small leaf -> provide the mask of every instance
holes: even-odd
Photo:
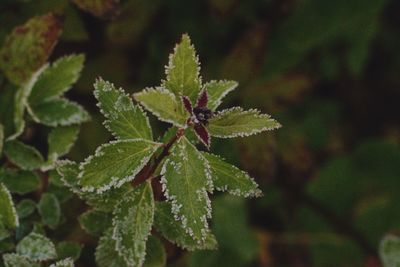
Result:
[[[0,183],[0,208],[1,206],[0,213],[0,221],[5,227],[10,229],[14,229],[19,226],[19,223],[18,218],[14,204],[12,200],[11,195],[7,188],[3,185],[5,184]]]
[[[207,147],[207,150],[210,146],[210,142],[211,142],[209,134],[206,128],[200,123],[195,125],[194,126],[194,131],[199,140]]]
[[[180,43],[175,46],[174,53],[170,55],[169,59],[169,63],[166,69],[166,79],[163,83],[163,86],[178,96],[180,95],[187,96],[194,104],[200,91],[201,86],[200,73],[200,65],[197,58],[194,46],[191,43],[189,36],[186,34],[184,34]]]
[[[23,199],[23,200],[19,202],[16,208],[16,210],[19,219],[23,219],[29,216],[34,212],[36,208],[36,204],[33,200],[29,199]]]
[[[70,89],[71,85],[76,82],[78,78],[83,67],[84,59],[84,55],[71,55],[60,58],[56,61],[50,66],[45,69],[39,76],[36,82],[33,87],[28,101],[32,105],[45,102],[51,100],[60,96],[65,92]]]
[[[389,234],[384,237],[381,242],[379,246],[379,250],[380,258],[382,259],[383,265],[385,267],[396,267],[400,265],[400,238],[397,236]]]
[[[182,101],[187,112],[191,115],[193,115],[193,108],[192,104],[190,100],[187,96],[182,96],[181,99],[182,97]]]
[[[0,182],[4,183],[4,184],[12,193],[16,193],[22,195],[38,190],[40,186],[40,177],[36,173],[31,171],[15,170],[10,170],[6,170],[0,171]]]
[[[30,79],[32,74],[45,64],[55,45],[61,33],[62,27],[61,23],[58,17],[52,14],[42,15],[31,19],[23,25],[16,27],[10,35],[8,35],[0,52],[0,68],[2,69],[9,80],[18,85],[22,85]]]
[[[42,194],[41,198],[38,204],[38,210],[44,224],[47,225],[53,229],[57,227],[60,222],[61,216],[61,210],[60,205],[57,198],[53,194],[49,193],[46,193]]]
[[[208,163],[201,153],[183,136],[177,142],[172,148],[170,156],[166,160],[162,169],[162,176],[161,181],[163,185],[163,190],[167,199],[172,205],[171,211],[187,233],[195,239],[199,243],[203,243],[209,231],[207,219],[211,217],[211,210],[210,201],[207,193],[207,189],[212,187],[212,183]]]
[[[159,120],[170,123],[177,126],[183,127],[190,115],[185,109],[181,101],[173,93],[163,88],[159,87],[157,88],[147,88],[140,92],[134,94],[135,100],[141,103],[145,108],[156,116]]]
[[[196,241],[188,234],[186,232],[180,224],[180,222],[175,220],[174,217],[171,213],[171,205],[166,202],[158,202],[156,206],[155,216],[155,220],[154,224],[156,228],[166,239],[182,248],[186,249],[190,251],[201,249],[216,249],[217,245],[217,242],[214,236],[209,232],[207,235],[204,243],[200,244]]]
[[[29,111],[33,118],[37,123],[41,123],[47,126],[55,127],[58,126],[65,126],[75,124],[79,124],[88,121],[90,118],[89,114],[83,109],[83,107],[76,103],[62,98],[53,100],[30,106]]]
[[[5,143],[4,151],[9,160],[22,169],[27,170],[32,170],[40,168],[44,164],[44,160],[41,154],[33,147],[16,140],[12,140],[14,141],[9,141]]]
[[[225,80],[217,81],[214,80],[204,84],[204,89],[207,90],[208,94],[208,102],[207,106],[210,110],[215,111],[219,106],[222,102],[222,100],[227,94],[235,89],[238,85],[238,83],[234,81],[229,81]]]
[[[147,240],[146,259],[143,265],[143,267],[162,267],[166,266],[167,257],[164,246],[163,245],[159,239],[153,236],[149,236],[149,239]]]
[[[116,243],[112,236],[113,228],[112,230],[112,227],[106,231],[104,235],[100,238],[95,254],[96,263],[97,263],[99,267],[128,267],[128,266],[123,258],[117,253],[116,248]]]
[[[70,259],[75,261],[76,260],[79,258],[82,250],[82,245],[79,244],[74,242],[64,241],[57,244],[56,249],[59,260],[60,259],[70,258]]]
[[[262,193],[254,179],[250,177],[247,173],[230,164],[226,162],[222,159],[215,155],[203,152],[203,154],[209,163],[213,180],[214,186],[218,191],[227,191],[232,194],[235,195],[247,197],[257,197],[262,195]]]
[[[97,210],[89,210],[82,214],[79,218],[79,222],[81,226],[85,231],[91,235],[95,236],[99,236],[107,230],[111,225],[111,221],[110,214],[108,213]]]
[[[51,240],[44,236],[40,234],[35,233],[31,233],[19,242],[16,248],[17,253],[28,258],[33,261],[45,261],[55,259],[57,256],[55,247]]]
[[[55,263],[50,265],[49,267],[74,267],[74,264],[72,259],[68,258],[67,258],[65,259],[64,259]]]
[[[113,222],[113,238],[116,242],[116,249],[120,256],[124,258],[126,262],[129,266],[142,266],[145,259],[146,249],[146,242],[150,233],[153,222],[154,212],[154,202],[152,188],[150,182],[146,181],[136,188],[128,195],[124,196],[121,202],[115,207]]]
[[[6,267],[39,267],[41,266],[37,263],[34,263],[30,261],[28,257],[23,256],[13,253],[11,254],[5,254],[3,255],[3,259],[5,266]]]
[[[203,108],[207,107],[208,103],[208,94],[207,90],[202,90],[200,93],[198,98],[197,101],[196,107],[199,108]]]
[[[80,8],[91,13],[96,16],[101,17],[109,17],[114,15],[118,9],[118,6],[119,0],[70,0],[73,2]]]
[[[73,125],[71,126],[59,127],[52,129],[48,137],[49,148],[48,153],[48,157],[47,164],[52,165],[59,157],[63,156],[69,152],[72,146],[76,140],[78,136],[79,132],[79,126]]]
[[[81,190],[91,192],[96,190],[99,193],[106,191],[114,187],[118,188],[127,182],[133,180],[135,176],[147,163],[160,145],[161,144],[139,139],[132,139],[128,140],[122,140],[114,141],[99,147],[96,151],[95,155],[88,158],[80,166],[81,173],[79,173],[80,183],[83,187]]]
[[[116,138],[123,139],[135,139],[137,138],[149,140],[153,141],[152,131],[147,117],[143,110],[138,106],[133,104],[131,99],[121,88],[117,90],[112,83],[107,82],[99,78],[94,85],[95,89],[94,94],[98,101],[98,105],[101,111],[106,118],[105,125]]]
[[[236,108],[227,109],[220,112],[210,119],[207,129],[212,136],[223,138],[241,137],[248,136],[259,133],[265,131],[273,130],[282,127],[279,123],[273,119],[268,115],[264,114],[260,114],[258,110],[250,110],[244,111],[239,107],[234,107]]]

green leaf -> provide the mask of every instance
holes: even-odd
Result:
[[[96,16],[101,17],[111,17],[117,12],[119,0],[70,0],[73,2],[80,8],[91,13]]]
[[[152,131],[147,116],[139,106],[133,104],[131,99],[121,88],[117,90],[112,83],[107,82],[99,78],[94,85],[95,89],[94,94],[98,101],[98,105],[101,111],[106,118],[105,125],[110,132],[116,137],[120,139],[137,139],[137,138],[149,140],[153,140]]]
[[[140,92],[133,94],[136,101],[140,102],[143,106],[160,120],[181,127],[183,127],[190,115],[184,108],[181,100],[169,91],[161,87],[156,88],[149,88],[145,89]]]
[[[5,143],[4,151],[9,160],[22,169],[27,170],[32,170],[40,168],[44,164],[44,160],[41,154],[33,147],[16,140],[12,140],[14,141],[9,141]]]
[[[111,225],[111,219],[109,213],[97,210],[89,210],[82,214],[79,218],[79,222],[81,226],[85,231],[91,235],[95,236],[99,236],[107,230]]]
[[[79,175],[80,183],[83,187],[81,190],[91,192],[96,190],[99,193],[106,191],[114,187],[118,188],[127,182],[133,180],[135,176],[147,163],[160,144],[145,140],[139,139],[131,139],[129,140],[123,140],[113,141],[107,144],[100,146],[96,151],[95,155],[88,158],[81,164],[80,169],[81,171]]]
[[[48,67],[41,73],[33,87],[30,95],[28,100],[31,105],[46,102],[60,96],[65,92],[70,89],[71,85],[76,82],[78,78],[83,67],[84,59],[84,55],[71,55],[60,58],[56,61],[50,66]]]
[[[99,267],[128,267],[128,266],[123,258],[117,253],[116,248],[116,243],[114,239],[112,237],[113,231],[112,227],[106,231],[104,235],[100,238],[95,254],[96,263],[97,263]]]
[[[1,155],[3,150],[4,134],[4,128],[2,124],[0,122],[0,157]]]
[[[149,236],[149,238],[147,241],[146,259],[144,263],[143,267],[162,267],[166,266],[167,257],[164,246],[163,245],[159,239],[153,236]]]
[[[400,266],[400,238],[397,236],[390,234],[384,237],[381,242],[379,246],[379,250],[380,258],[382,259],[383,265],[385,267],[396,267]]]
[[[152,187],[150,182],[146,181],[136,188],[129,194],[123,197],[122,201],[115,208],[113,220],[113,238],[116,242],[116,249],[120,256],[124,258],[126,262],[129,266],[142,266],[145,259],[146,249],[146,242],[150,233],[153,222],[154,212],[154,203]]]
[[[5,266],[6,267],[37,267],[41,266],[37,263],[34,263],[30,261],[28,257],[23,256],[13,253],[11,254],[5,254],[3,255],[3,259]]]
[[[16,210],[19,219],[23,219],[29,216],[34,212],[36,208],[36,204],[33,200],[29,199],[23,199],[23,200],[19,202],[16,208]]]
[[[7,228],[14,229],[19,226],[19,223],[15,207],[11,197],[11,195],[7,188],[5,187],[3,183],[0,183],[0,208],[1,206],[0,213],[0,222]]]
[[[249,110],[245,111],[238,107],[233,108],[224,110],[218,113],[212,118],[209,121],[207,128],[209,132],[212,136],[223,138],[228,138],[249,136],[255,134],[265,131],[273,130],[282,127],[279,123],[273,119],[268,115],[264,114],[260,114],[258,110]]]
[[[55,247],[51,240],[44,236],[40,234],[35,233],[31,233],[19,242],[16,248],[17,253],[28,258],[33,261],[45,261],[55,259],[57,256]]]
[[[61,216],[61,210],[60,205],[57,198],[56,198],[54,194],[49,193],[45,193],[43,194],[42,194],[41,198],[38,204],[38,210],[44,224],[47,225],[53,229],[57,227],[60,222]]]
[[[48,14],[32,18],[23,25],[16,27],[10,35],[8,35],[0,52],[0,67],[9,80],[18,85],[22,85],[30,79],[32,74],[45,64],[55,45],[61,33],[62,27],[61,23],[58,17],[52,14]]]
[[[64,241],[59,243],[58,243],[56,247],[57,254],[59,259],[64,259],[69,258],[75,261],[76,260],[79,258],[82,250],[82,245],[79,244],[74,242]]]
[[[235,81],[230,81],[224,80],[216,81],[214,80],[204,84],[204,89],[206,89],[208,93],[208,103],[207,105],[210,110],[215,111],[222,102],[222,100],[227,94],[235,89],[238,85],[239,84]]]
[[[237,168],[237,167],[226,162],[222,159],[215,155],[208,153],[203,152],[204,157],[206,158],[210,166],[214,186],[216,190],[221,191],[227,191],[232,194],[235,195],[247,197],[257,197],[262,195],[262,193],[254,179],[250,177],[247,173]]]
[[[13,193],[21,194],[22,195],[38,190],[40,186],[40,177],[36,173],[31,171],[15,170],[10,170],[6,170],[0,171],[0,182],[4,183],[5,186]]]
[[[48,137],[49,148],[48,151],[48,157],[47,164],[52,165],[59,157],[63,156],[68,153],[76,140],[78,136],[79,132],[79,126],[73,125],[72,126],[58,127],[53,129],[50,133]]]
[[[30,106],[30,113],[35,121],[44,125],[53,127],[60,126],[65,126],[75,124],[79,124],[88,121],[90,118],[89,114],[83,109],[83,107],[76,103],[62,98],[60,98]]]
[[[78,183],[79,165],[74,162],[68,161],[61,162],[57,168],[57,170],[61,177],[61,179],[70,190],[84,200],[90,205],[95,207],[97,209],[106,212],[111,212],[119,201],[122,195],[131,189],[131,185],[127,184],[119,188],[111,189],[101,194],[97,194],[96,192],[83,192],[80,187]]]
[[[68,258],[67,258],[65,259],[64,259],[55,263],[50,265],[49,267],[74,267],[74,264],[72,259]]]
[[[171,213],[171,205],[166,202],[159,202],[156,204],[155,219],[154,224],[156,228],[166,239],[182,248],[186,249],[190,251],[201,249],[216,249],[217,245],[217,242],[214,236],[210,232],[208,233],[204,243],[200,244],[196,241],[186,232],[178,221],[174,217]]]
[[[177,142],[172,148],[170,156],[166,160],[162,169],[162,176],[161,181],[163,185],[164,193],[167,199],[172,205],[172,212],[188,234],[194,238],[198,243],[203,243],[209,230],[207,219],[211,217],[211,210],[210,201],[207,193],[207,189],[212,187],[212,181],[210,176],[208,163],[202,154],[183,136]]]
[[[169,59],[169,63],[166,69],[166,79],[163,83],[163,86],[178,96],[183,95],[189,97],[193,104],[196,100],[201,88],[200,69],[200,65],[197,58],[194,46],[191,43],[189,36],[186,34],[184,34],[180,43],[175,46],[174,53],[170,55]]]

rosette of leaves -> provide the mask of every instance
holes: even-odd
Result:
[[[233,194],[248,197],[260,196],[261,192],[255,182],[247,173],[228,163],[219,157],[198,148],[198,142],[189,137],[190,131],[194,131],[198,139],[206,150],[210,149],[211,137],[228,138],[247,136],[279,128],[279,123],[267,115],[255,110],[244,110],[238,107],[217,111],[224,96],[236,87],[237,83],[233,81],[213,81],[203,84],[200,75],[200,68],[197,56],[188,36],[183,34],[181,41],[170,56],[166,72],[166,77],[158,87],[145,89],[133,95],[137,104],[121,89],[115,88],[113,84],[99,78],[94,85],[98,106],[106,119],[104,125],[116,139],[101,146],[79,166],[72,162],[65,162],[58,169],[64,183],[94,207],[80,217],[80,224],[90,233],[96,235],[103,233],[96,251],[96,259],[99,266],[140,266],[148,264],[152,266],[161,266],[165,264],[165,250],[157,237],[150,235],[153,225],[158,232],[172,243],[189,250],[216,248],[217,243],[209,228],[209,221],[211,217],[211,206],[210,195],[215,191],[226,191]],[[144,109],[156,116],[160,120],[172,124],[164,143],[155,141],[149,121]]]
[[[56,178],[55,164],[58,160],[69,152],[78,135],[79,125],[89,119],[88,113],[79,105],[65,98],[64,94],[78,79],[84,63],[84,55],[71,55],[59,58],[53,63],[46,62],[61,32],[61,25],[56,16],[49,14],[31,19],[23,25],[16,27],[6,40],[0,51],[0,67],[6,79],[4,89],[0,91],[0,105],[2,109],[0,120],[0,157],[3,164],[0,168],[0,255],[0,266],[73,266],[73,261],[80,252],[80,245],[69,243],[71,253],[64,253],[62,250],[58,251],[58,243],[45,236],[49,232],[60,228],[63,219],[61,204],[73,195]],[[49,131],[47,157],[34,147],[21,141],[33,141],[23,132],[30,132],[30,127],[35,124]]]

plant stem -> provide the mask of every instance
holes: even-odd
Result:
[[[165,157],[169,155],[169,151],[172,146],[178,139],[184,135],[184,129],[180,128],[181,129],[178,129],[175,135],[165,144],[163,144],[163,149],[159,155],[154,158],[154,160],[150,160],[143,168],[135,177],[131,183],[135,187],[137,186],[148,179],[152,178],[153,175]]]

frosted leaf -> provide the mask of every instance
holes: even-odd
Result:
[[[40,234],[32,232],[27,236],[21,240],[18,244],[16,248],[17,253],[26,257],[33,261],[45,261],[55,259],[57,255],[55,247],[51,240],[44,236]]]
[[[208,94],[208,103],[207,107],[211,110],[213,111],[217,109],[222,102],[222,100],[227,94],[235,89],[238,85],[239,84],[235,81],[231,81],[223,80],[217,81],[213,80],[203,85],[205,86],[202,87],[207,90]]]
[[[72,259],[68,258],[67,258],[65,259],[64,259],[55,263],[50,265],[49,267],[74,267],[74,263]]]
[[[30,259],[24,256],[13,253],[9,253],[11,254],[5,254],[3,255],[3,259],[5,266],[6,267],[39,267],[41,266],[37,263],[34,263],[29,260]]]
[[[40,168],[44,164],[44,160],[40,152],[33,147],[16,140],[12,140],[14,141],[9,141],[5,143],[4,151],[7,156],[9,160],[22,169],[27,170],[32,170]]]
[[[116,248],[115,241],[112,237],[112,233],[113,231],[112,227],[108,229],[100,239],[98,245],[96,249],[95,256],[96,262],[99,267],[128,267],[128,266],[123,258],[117,253]]]
[[[18,218],[14,204],[12,200],[11,195],[7,188],[5,187],[3,183],[0,183],[0,220],[1,224],[5,226],[7,228],[14,229],[19,226],[19,223]]]

